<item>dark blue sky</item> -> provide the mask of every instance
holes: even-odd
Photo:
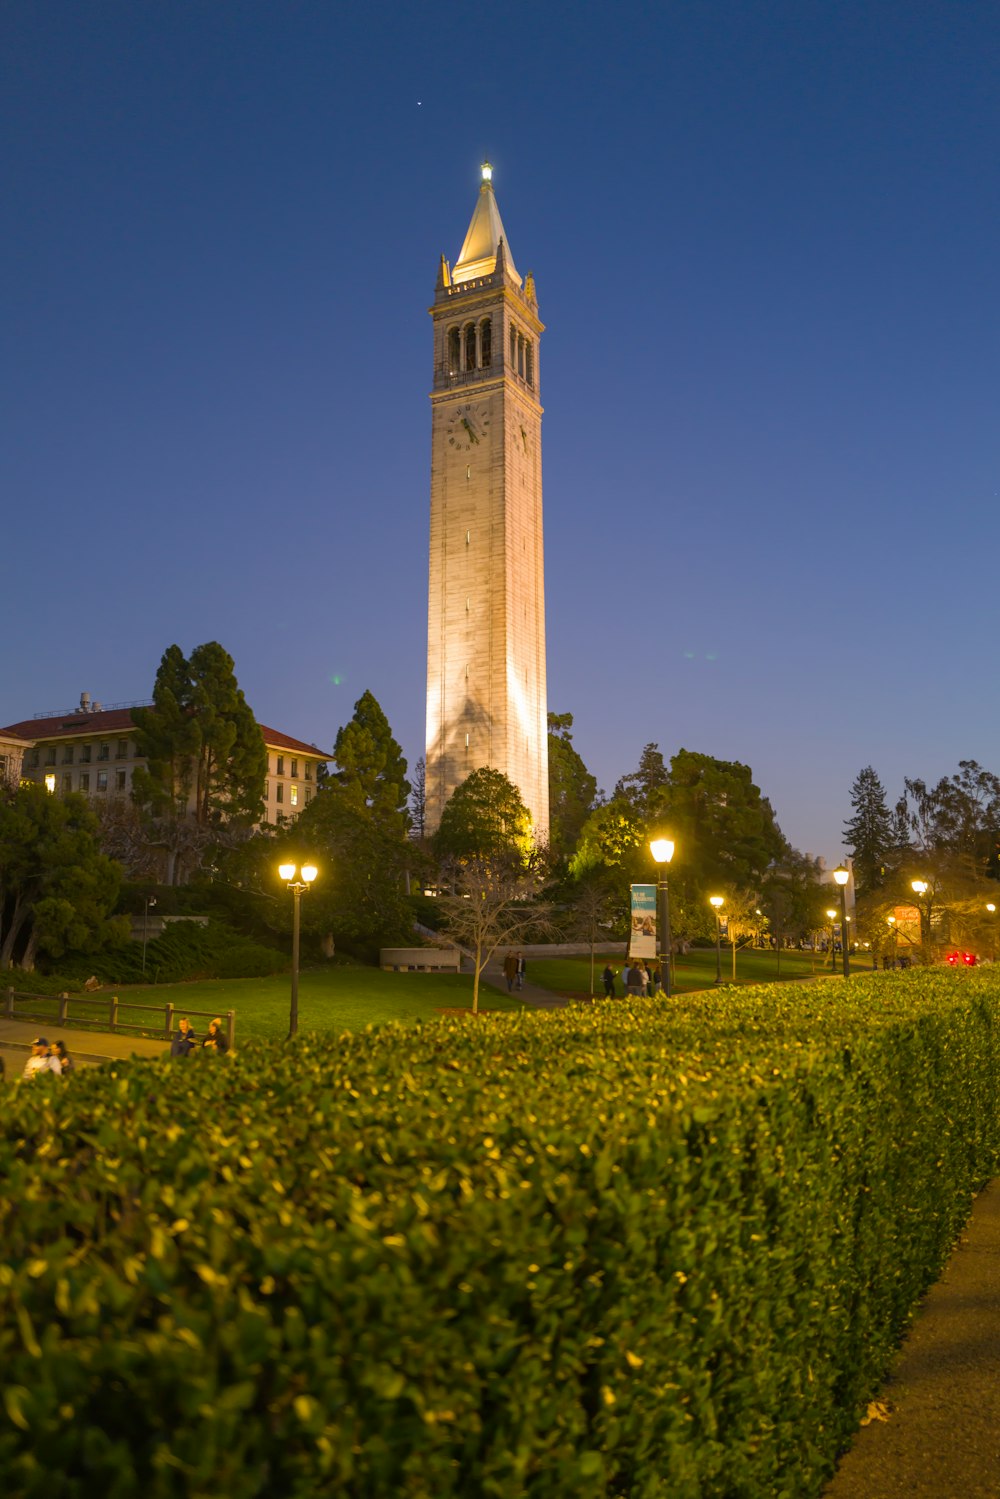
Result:
[[[1000,351],[998,174],[1000,13],[995,3],[750,3],[425,5],[9,0],[0,13],[3,357],[0,369],[2,540],[0,723],[74,705],[83,689],[106,703],[148,697],[165,646],[221,640],[260,720],[328,748],[365,687],[378,697],[411,763],[423,750],[431,357],[430,305],[439,254],[457,258],[487,154],[516,266],[535,271],[542,318],[549,708],[575,714],[575,745],[608,791],[651,741],[747,762],[796,846],[836,861],[852,780],[870,762],[894,800],[906,775],[935,779],[971,757],[1000,773],[1000,701],[996,689]]]

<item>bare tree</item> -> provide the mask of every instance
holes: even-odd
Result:
[[[553,930],[548,908],[540,904],[541,878],[534,870],[519,871],[509,861],[472,858],[449,866],[446,877],[452,893],[440,898],[440,905],[447,918],[449,935],[472,955],[474,963],[472,1012],[478,1014],[480,979],[485,968],[499,948],[513,946],[524,940],[528,933],[546,934]]]

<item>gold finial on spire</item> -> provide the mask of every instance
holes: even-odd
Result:
[[[484,161],[481,166],[482,179],[484,183],[490,183],[492,179],[493,169],[489,161]]]

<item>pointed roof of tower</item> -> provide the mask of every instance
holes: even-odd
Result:
[[[507,272],[516,280],[520,281],[514,265],[492,186],[492,167],[485,161],[482,167],[483,179],[475,209],[458,259],[451,273],[452,283],[459,283],[492,274],[496,268],[497,246],[503,239]]]

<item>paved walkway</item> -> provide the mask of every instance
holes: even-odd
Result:
[[[567,997],[526,981],[521,990],[514,988],[513,995],[519,998],[532,1007],[542,1009],[552,1009],[566,1007],[572,1001]],[[507,985],[502,966],[502,958],[490,960],[483,971],[480,981],[503,993],[507,993]]]
[[[95,1065],[110,1059],[125,1058],[135,1055],[145,1057],[162,1055],[169,1050],[169,1042],[121,1034],[61,1027],[55,1022],[27,1022],[0,1018],[0,1053],[4,1056],[7,1078],[17,1077],[22,1072],[35,1036],[43,1033],[51,1044],[55,1039],[62,1039],[74,1061],[82,1065]]]
[[[979,1194],[968,1226],[939,1281],[931,1288],[898,1355],[893,1371],[877,1398],[886,1419],[875,1419],[862,1428],[824,1493],[824,1499],[992,1499],[1000,1497],[1000,1177]]]

